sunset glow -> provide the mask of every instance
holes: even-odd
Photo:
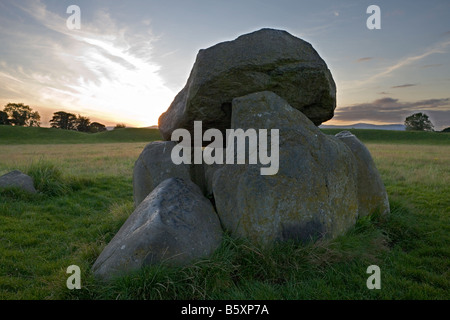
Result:
[[[450,125],[450,29],[446,15],[450,10],[449,1],[420,2],[402,1],[379,1],[382,22],[380,30],[369,30],[366,26],[368,2],[346,2],[324,1],[319,4],[308,1],[281,1],[215,2],[199,1],[189,5],[181,1],[154,1],[121,3],[106,1],[79,1],[80,16],[80,29],[70,30],[67,25],[70,15],[66,11],[71,2],[64,2],[42,1],[1,1],[0,9],[0,108],[9,102],[24,102],[40,112],[43,126],[47,126],[53,112],[62,110],[82,115],[109,125],[120,123],[138,127],[156,125],[160,114],[164,112],[185,83],[199,50],[264,27],[282,29],[311,43],[330,68],[337,86],[337,107],[334,118],[326,124],[348,124],[362,122],[375,124],[402,123],[405,117],[414,112],[427,112],[437,129]]]

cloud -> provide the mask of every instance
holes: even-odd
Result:
[[[417,112],[424,112],[428,114],[430,118],[437,128],[444,126],[450,126],[450,98],[432,99],[423,100],[412,102],[402,102],[397,99],[389,97],[385,97],[372,102],[364,103],[343,107],[338,107],[335,112],[334,120],[354,122],[362,121],[392,123],[403,123],[406,116],[410,115]]]
[[[404,15],[404,11],[399,9],[398,10],[390,11],[386,12],[385,15],[387,17],[395,17],[399,16]]]
[[[401,84],[403,85],[398,85],[390,87],[395,89],[398,88],[403,88],[416,86],[419,84]]]
[[[306,38],[311,37],[311,38],[316,37],[331,30],[336,27],[336,23],[337,22],[333,21],[330,23],[320,23],[315,26],[307,28],[303,28],[302,30],[298,32],[298,36],[302,38]]]
[[[359,63],[360,62],[362,62],[369,61],[375,59],[372,57],[362,57],[364,58],[360,58],[355,61]]]
[[[446,53],[447,46],[450,46],[450,40],[446,40],[440,42],[433,46],[428,48],[423,52],[421,54],[404,57],[400,59],[396,62],[392,64],[385,67],[379,71],[374,73],[372,76],[359,80],[348,81],[344,83],[345,88],[353,90],[360,88],[365,88],[369,85],[375,83],[381,79],[386,78],[390,76],[400,69],[422,60],[431,55],[435,54],[439,54]],[[355,61],[360,62],[368,61],[369,56],[366,58],[361,58]]]
[[[150,27],[146,29],[139,23],[139,30],[135,30],[130,26],[122,26],[111,18],[107,11],[97,10],[92,23],[82,20],[81,30],[69,30],[66,25],[67,16],[61,16],[48,10],[44,4],[38,1],[31,1],[22,5],[14,4],[14,10],[24,18],[25,23],[16,22],[12,20],[0,22],[0,29],[5,29],[3,24],[12,23],[6,30],[13,30],[12,34],[4,32],[8,37],[10,56],[2,55],[0,82],[3,98],[17,98],[19,92],[23,92],[22,98],[32,100],[41,105],[45,105],[102,119],[108,122],[125,122],[136,125],[149,125],[157,123],[158,116],[167,109],[175,94],[172,90],[167,87],[159,74],[160,66],[153,61],[152,54],[154,43],[159,38],[152,35]],[[25,46],[28,50],[19,50]]]
[[[442,66],[444,64],[427,64],[429,65],[424,65],[420,67],[422,68],[429,68]]]
[[[430,55],[438,53],[444,53],[443,48],[447,47],[450,43],[450,42],[445,42],[447,43],[442,43],[439,45],[435,47],[429,49],[423,53],[419,55],[414,56],[410,56],[402,59],[393,65],[390,66],[381,72],[373,76],[369,79],[371,81],[388,75],[395,71],[412,63],[423,59]]]

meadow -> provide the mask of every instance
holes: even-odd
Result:
[[[99,282],[91,274],[92,264],[133,210],[132,174],[134,163],[145,145],[150,141],[160,139],[156,129],[122,129],[95,134],[88,134],[41,128],[24,128],[0,126],[0,175],[18,169],[32,176],[39,193],[33,196],[13,189],[0,189],[0,299],[62,300],[71,299],[261,299],[293,300],[338,299],[429,300],[450,299],[450,133],[402,132],[374,130],[350,130],[364,142],[369,149],[381,174],[389,196],[391,211],[389,215],[360,219],[352,230],[333,240],[321,240],[312,244],[282,243],[269,248],[260,248],[240,239],[233,239],[227,235],[213,256],[184,267],[172,268],[161,265],[146,268],[108,283]],[[82,290],[68,290],[66,268],[77,264],[81,270]],[[381,290],[368,290],[366,268],[371,265],[379,265],[381,272]],[[337,133],[324,129],[327,134]]]

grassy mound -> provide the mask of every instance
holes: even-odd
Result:
[[[6,144],[10,145],[21,144],[68,144],[91,143],[135,142],[159,140],[161,139],[158,129],[138,128],[125,128],[97,133],[86,133],[69,130],[63,130],[54,128],[20,127],[0,125],[0,144]]]
[[[10,145],[21,144],[83,144],[92,143],[147,142],[162,139],[158,129],[140,128],[125,128],[101,132],[93,134],[53,128],[19,127],[0,125],[0,144]],[[393,131],[387,130],[357,129],[348,129],[362,141],[366,143],[386,143],[415,144],[446,145],[450,144],[450,135],[438,132]],[[338,129],[320,129],[326,134],[333,135],[344,130]]]

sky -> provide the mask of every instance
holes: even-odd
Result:
[[[407,1],[399,0],[277,0],[202,0],[114,1],[0,0],[0,110],[9,102],[25,103],[41,114],[41,126],[47,126],[54,112],[63,111],[81,115],[108,125],[120,123],[136,127],[156,125],[160,114],[166,111],[176,94],[184,87],[199,50],[262,28],[282,29],[310,43],[325,61],[337,85],[337,105],[334,118],[324,124],[345,125],[361,122],[376,124],[403,123],[406,117],[416,112],[425,112],[438,130],[450,126],[450,0]],[[369,29],[366,23],[373,13],[366,13],[370,4],[380,7],[380,29]],[[75,12],[66,10],[72,5],[80,7],[80,29],[69,28],[67,22]]]

